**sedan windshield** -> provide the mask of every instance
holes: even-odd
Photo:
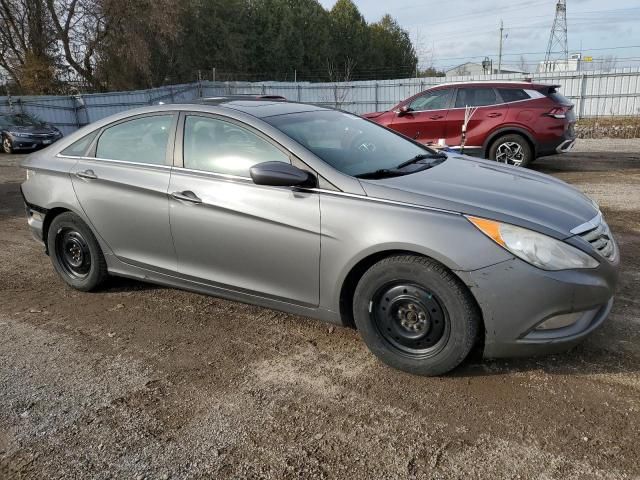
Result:
[[[378,125],[351,114],[330,110],[325,110],[279,115],[263,119],[297,141],[324,161],[340,171],[352,176],[376,178],[388,175],[402,175],[433,166],[423,161],[434,156],[442,161],[434,152]],[[407,167],[406,171],[401,169]]]
[[[0,115],[0,126],[6,127],[11,126],[38,126],[42,125],[42,123],[26,115],[22,114],[17,114],[13,115]]]

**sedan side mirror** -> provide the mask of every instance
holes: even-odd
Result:
[[[296,167],[288,163],[274,161],[257,164],[250,168],[250,174],[254,183],[258,185],[281,186],[316,187],[317,183],[315,176],[309,172]]]
[[[403,116],[413,111],[413,110],[410,106],[406,105],[404,105],[400,107],[397,112],[398,116]]]

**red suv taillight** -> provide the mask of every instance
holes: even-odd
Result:
[[[565,119],[566,117],[566,113],[572,108],[570,107],[555,107],[547,113],[544,115],[549,116],[558,119]]]

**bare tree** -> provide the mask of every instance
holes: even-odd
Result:
[[[351,57],[346,57],[342,68],[340,68],[333,62],[327,59],[327,70],[330,82],[335,82],[336,84],[333,89],[334,103],[336,108],[340,108],[351,90],[351,87],[349,83],[352,79],[353,73],[356,63]],[[341,86],[337,84],[341,82]]]
[[[95,75],[95,69],[97,61],[97,51],[100,44],[108,35],[107,21],[103,12],[102,3],[90,0],[46,0],[48,11],[51,17],[57,40],[62,51],[66,64],[93,89],[100,89],[100,84]]]
[[[0,0],[0,68],[10,80],[20,88],[31,93],[45,93],[51,89],[55,78],[53,51],[53,36],[49,26],[44,0]]]
[[[19,85],[19,76],[17,72],[18,68],[24,64],[27,49],[26,28],[26,6],[24,1],[18,1],[0,0],[0,65],[11,79]]]
[[[524,72],[526,72],[528,71],[528,67],[526,59],[522,54],[519,59],[518,66],[517,64],[518,69]]]
[[[606,72],[616,68],[617,63],[617,59],[615,56],[611,55],[607,55],[602,58],[602,60],[600,66],[601,70]]]

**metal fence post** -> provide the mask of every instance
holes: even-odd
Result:
[[[374,85],[375,91],[375,111],[377,112],[379,109],[379,97],[378,86],[378,82],[376,81]]]
[[[580,86],[578,99],[579,103],[578,108],[578,116],[577,114],[578,120],[584,116],[584,111],[585,107],[584,107],[586,91],[586,77],[583,73],[580,78]]]

